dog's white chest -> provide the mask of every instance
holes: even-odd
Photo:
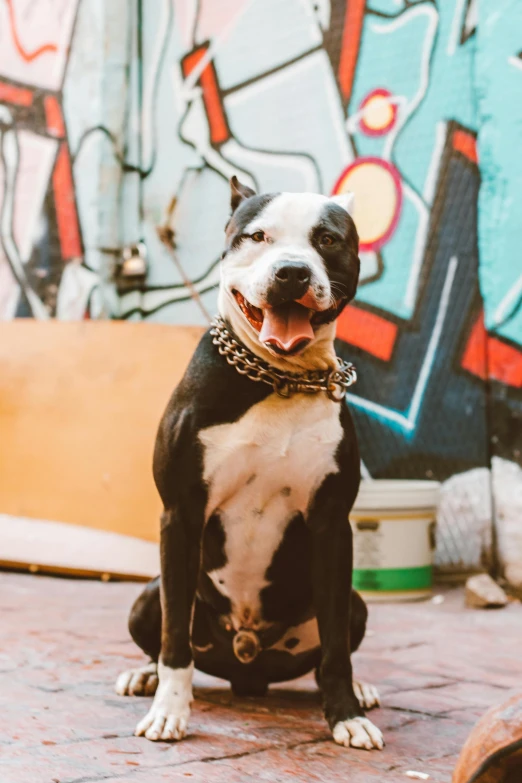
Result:
[[[210,427],[199,433],[204,449],[204,476],[209,488],[206,518],[218,512],[225,532],[225,550],[227,565],[209,574],[218,590],[229,597],[233,607],[232,620],[235,626],[254,625],[261,620],[259,593],[267,585],[266,572],[281,541],[288,523],[297,512],[305,513],[312,496],[327,474],[338,471],[335,454],[343,433],[339,417],[339,406],[324,395],[299,395],[290,400],[273,395],[254,406],[237,422]]]

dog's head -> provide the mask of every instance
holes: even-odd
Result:
[[[359,276],[358,235],[350,213],[353,197],[349,194],[330,198],[312,193],[282,193],[258,195],[233,177],[231,181],[231,200],[232,214],[226,229],[226,248],[223,255],[220,300],[220,313],[229,319],[241,338],[276,357],[283,358],[302,356],[327,333],[331,342],[333,335],[333,323],[347,303],[354,297]]]

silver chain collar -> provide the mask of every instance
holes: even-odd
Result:
[[[357,379],[356,369],[353,364],[336,357],[338,364],[337,369],[328,370],[310,371],[303,373],[287,373],[272,366],[258,357],[233,337],[222,318],[218,316],[211,323],[210,333],[220,354],[225,357],[227,362],[236,369],[239,374],[244,375],[253,381],[261,381],[270,385],[279,396],[287,398],[297,393],[315,394],[324,391],[330,399],[336,402],[341,402],[344,398],[347,388],[355,383]]]

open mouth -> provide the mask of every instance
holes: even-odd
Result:
[[[292,301],[273,307],[260,308],[253,306],[237,289],[232,292],[244,317],[259,334],[259,340],[277,354],[286,356],[298,354],[315,338],[314,329],[335,319],[339,308],[339,303],[327,310],[318,311],[308,308],[296,301]]]

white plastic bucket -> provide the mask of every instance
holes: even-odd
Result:
[[[363,480],[350,519],[354,536],[354,564],[353,585],[366,599],[375,601],[398,600],[416,600],[429,597],[432,587],[432,565],[435,542],[436,513],[440,484],[433,481],[387,480]]]

